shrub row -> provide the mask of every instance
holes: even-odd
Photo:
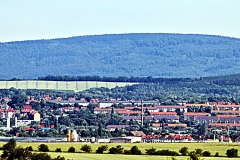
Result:
[[[201,149],[195,149],[195,151],[190,151],[189,152],[188,147],[182,147],[179,151],[179,153],[175,151],[167,150],[169,149],[157,150],[154,148],[153,147],[149,149],[144,149],[146,150],[145,154],[150,155],[157,155],[176,156],[180,156],[178,155],[187,156],[194,156],[198,157],[202,156],[207,157],[213,156],[212,155],[210,151],[204,151]],[[136,146],[134,146],[129,150],[124,150],[124,148],[120,145],[115,146],[117,147],[112,147],[108,150],[108,146],[109,145],[102,145],[97,148],[96,153],[100,154],[104,153],[107,149],[109,154],[127,154],[138,155],[142,155],[142,153],[140,149]],[[238,157],[238,149],[231,148],[233,149],[228,149],[226,152],[227,157]],[[90,145],[85,144],[79,149],[87,153],[91,153],[92,151],[92,149]],[[49,149],[47,145],[45,144],[40,144],[38,148],[39,151],[44,152],[49,152]],[[73,153],[77,150],[75,148],[71,146],[68,150],[68,152]],[[56,148],[55,152],[62,152],[61,149],[62,148]],[[30,145],[30,147],[25,148],[29,151],[33,151],[33,149]],[[218,158],[219,154],[217,151],[214,156]]]

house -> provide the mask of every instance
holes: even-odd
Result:
[[[129,127],[129,125],[109,125],[105,127],[108,129],[106,130],[111,131],[115,131],[116,129],[120,130],[118,129],[124,129]]]
[[[22,109],[23,107],[23,110],[32,110],[32,106],[30,105],[23,105]]]
[[[111,113],[112,112],[112,108],[94,108],[94,113],[96,114],[100,113],[104,114],[105,113]],[[119,108],[115,108],[113,109],[115,114],[118,114],[119,111],[128,111],[125,109]]]
[[[131,131],[128,136],[131,136],[138,137],[147,136],[141,131]]]
[[[143,111],[146,112],[144,111],[153,112],[159,112],[159,109],[156,107],[143,107]],[[129,107],[124,107],[126,110],[131,111],[136,110],[141,111],[142,108],[140,107],[134,106],[136,107],[131,107],[127,106]]]
[[[187,112],[187,107],[185,106],[178,105],[180,106],[166,105],[164,106],[162,105],[158,106],[154,106],[159,109],[158,110],[158,111],[167,112],[176,112],[176,109],[178,109],[182,112]]]
[[[240,105],[230,104],[217,104],[214,106],[214,110],[240,110]]]
[[[195,104],[184,104],[184,106],[188,107],[192,106],[193,107],[202,107],[200,106],[204,107],[207,107],[212,106],[208,103],[201,104],[197,103],[193,103]]]
[[[209,123],[218,122],[218,117],[216,116],[196,116],[195,118],[195,122],[198,124],[202,124],[206,122]]]
[[[141,121],[141,116],[122,116],[123,119],[128,121],[132,120],[137,121]]]
[[[139,111],[127,111],[121,110],[117,112],[119,116],[120,115],[139,115],[143,112]]]
[[[32,120],[36,121],[40,121],[41,119],[40,114],[39,113],[35,111],[31,111],[29,114],[29,118]]]
[[[141,142],[142,141],[142,137],[120,137],[116,138],[112,138],[110,139],[110,143],[134,143]]]
[[[223,123],[238,123],[239,125],[240,121],[240,117],[239,117],[235,115],[220,115],[216,116],[218,117],[218,122]]]
[[[240,110],[211,110],[211,113],[217,113],[219,115],[236,115],[240,116]]]
[[[133,104],[132,103],[128,101],[101,101],[103,102],[99,102],[99,107],[101,108],[105,108],[110,107],[115,104],[119,104],[128,105],[128,106]]]
[[[240,136],[238,136],[235,140],[235,142],[240,142]]]
[[[202,113],[190,112],[186,112],[188,113],[184,113],[184,120],[195,121],[196,119],[196,117],[201,117],[210,116],[210,114],[208,113]]]

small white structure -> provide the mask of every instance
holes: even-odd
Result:
[[[71,134],[72,141],[78,141],[78,137],[79,137],[76,131],[77,130],[73,130]]]

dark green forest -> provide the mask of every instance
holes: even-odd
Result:
[[[14,78],[35,79],[39,77],[48,75],[89,76],[99,76],[116,77],[120,76],[131,77],[176,77],[180,78],[185,77],[203,77],[239,73],[240,59],[240,39],[226,37],[207,35],[173,34],[113,34],[111,35],[81,36],[68,38],[45,40],[22,41],[16,42],[0,43],[0,63],[2,71],[0,74],[0,79],[10,79]]]
[[[82,95],[93,97],[108,98],[120,98],[124,100],[142,100],[158,100],[162,103],[171,104],[176,104],[178,100],[187,100],[193,103],[198,102],[202,103],[209,102],[215,102],[224,101],[239,104],[240,102],[240,74],[231,74],[233,75],[215,76],[210,77],[190,78],[152,78],[146,77],[144,81],[139,84],[131,85],[133,86],[117,87],[112,89],[102,88],[92,88],[87,90],[79,93]],[[143,82],[148,80],[148,82]]]

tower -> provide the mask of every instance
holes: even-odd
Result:
[[[141,100],[141,126],[143,126],[143,118],[144,114],[143,109],[143,100]]]
[[[11,117],[7,116],[7,128],[10,128],[10,118]]]

